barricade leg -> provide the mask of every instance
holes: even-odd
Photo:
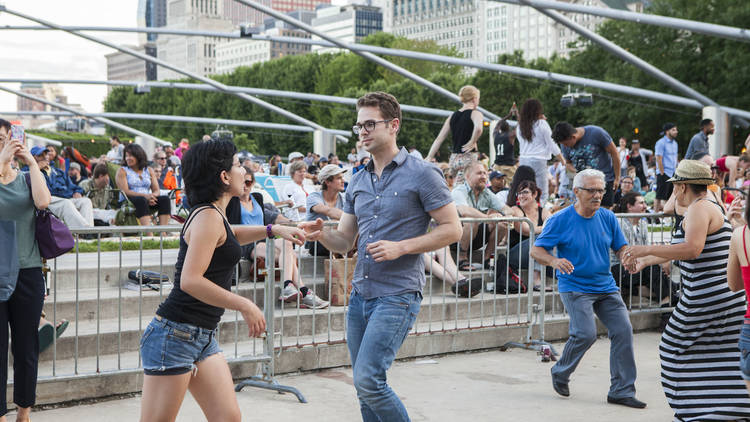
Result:
[[[274,287],[276,266],[274,258],[275,250],[274,239],[266,239],[266,266],[268,273],[266,276],[264,288],[264,316],[266,320],[266,329],[264,341],[264,358],[261,364],[262,372],[261,376],[254,376],[238,383],[235,387],[235,391],[239,392],[245,387],[253,387],[277,391],[279,394],[288,393],[294,394],[301,403],[307,403],[307,401],[299,390],[293,387],[279,384],[274,377],[274,314],[275,292]]]

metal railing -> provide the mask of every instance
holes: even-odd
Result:
[[[176,244],[181,225],[164,226],[102,227],[72,230],[77,244],[73,251],[47,263],[50,293],[44,306],[51,320],[70,319],[68,331],[40,356],[39,375],[41,379],[86,376],[103,373],[141,371],[139,337],[170,289],[165,284],[148,283],[143,271],[153,271],[173,278],[177,253]],[[481,225],[479,230],[472,231],[461,244],[475,247],[444,248],[424,255],[426,279],[421,310],[410,335],[434,334],[502,327],[521,327],[524,333],[520,344],[539,345],[544,339],[544,322],[565,317],[554,277],[545,277],[545,269],[536,266],[527,249],[511,247],[512,226],[533,223],[527,218],[502,217],[480,219],[462,218],[463,225]],[[218,340],[229,362],[256,362],[260,364],[259,376],[248,384],[281,389],[274,381],[274,357],[287,350],[337,344],[346,342],[345,306],[331,306],[321,309],[305,309],[299,296],[293,303],[281,303],[278,298],[284,280],[292,280],[298,289],[305,286],[323,299],[330,299],[333,287],[333,264],[325,271],[325,257],[293,249],[283,240],[266,239],[265,252],[266,271],[254,269],[255,261],[240,261],[232,291],[251,299],[263,309],[268,324],[265,339],[248,339],[244,321],[238,312],[226,311],[219,325]],[[661,308],[656,293],[650,297],[637,294],[634,280],[627,279],[633,299],[629,306],[632,312],[652,312]],[[450,286],[465,277],[480,288],[476,295],[462,295]],[[528,287],[527,291],[517,292],[501,285],[503,280],[512,280],[515,273]],[[669,232],[650,231],[649,242],[667,243]],[[534,291],[535,270],[539,272],[540,291]],[[463,272],[456,267],[463,261],[474,264]],[[355,260],[345,260],[343,266],[347,275]],[[128,272],[140,269],[134,280],[128,280]],[[532,230],[527,241],[532,245],[535,237]],[[159,233],[155,236],[144,236],[149,232]],[[545,293],[546,284],[553,289]]]

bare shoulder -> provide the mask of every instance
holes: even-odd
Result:
[[[210,244],[213,242],[222,243],[226,236],[223,218],[220,212],[210,207],[205,207],[201,210],[196,210],[197,214],[191,219],[189,225],[184,234],[185,242],[190,244],[192,239],[200,244]]]

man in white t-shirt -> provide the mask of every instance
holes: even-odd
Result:
[[[110,141],[111,149],[107,152],[106,156],[106,160],[115,164],[120,164],[123,158],[124,147],[117,136],[111,136]]]

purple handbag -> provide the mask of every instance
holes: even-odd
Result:
[[[74,248],[75,242],[67,226],[46,209],[43,210],[35,209],[35,236],[39,249],[41,257],[47,259],[55,258],[68,252]],[[26,180],[32,200],[33,205],[33,197],[31,193],[31,182],[29,173],[25,173]]]

